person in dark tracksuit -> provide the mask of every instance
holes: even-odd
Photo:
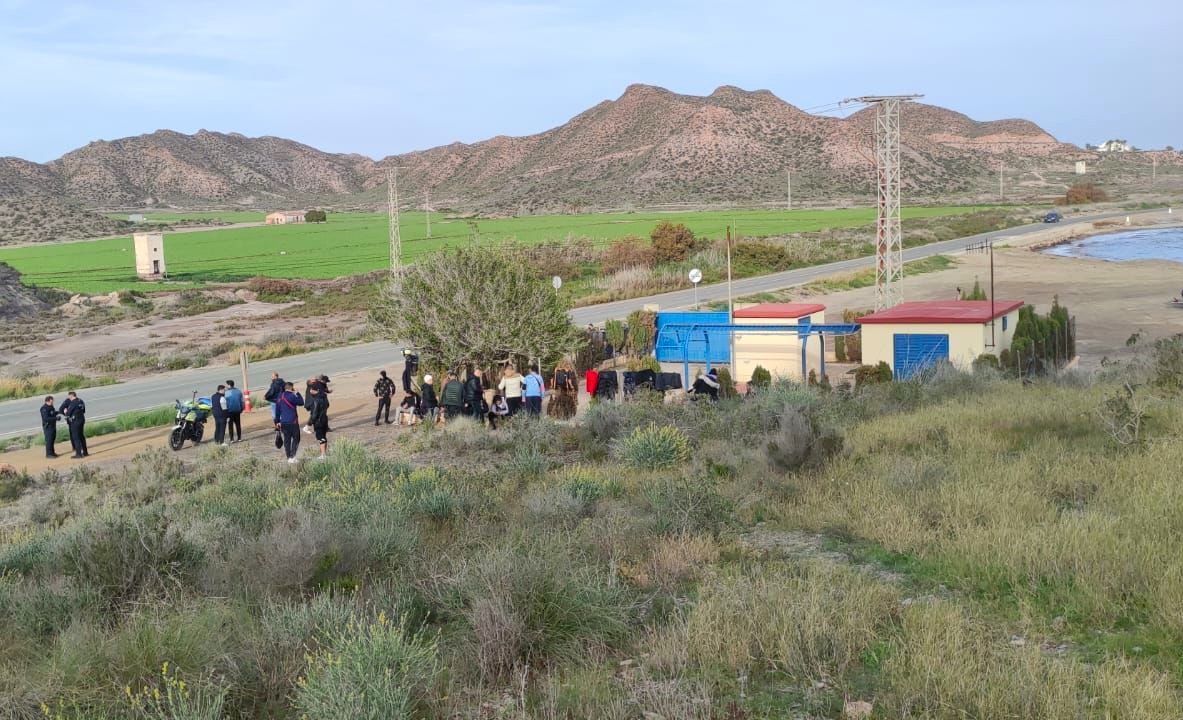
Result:
[[[225,389],[225,385],[220,384],[211,398],[211,410],[215,424],[214,445],[225,445],[225,438],[228,416],[226,408]]]
[[[470,369],[464,387],[464,402],[471,418],[482,423],[486,420],[486,411],[484,405],[484,392],[481,368]]]
[[[67,422],[71,439],[71,443],[74,449],[73,458],[82,458],[88,456],[85,434],[85,419],[86,407],[84,402],[74,391],[70,391],[66,401],[59,410]]]
[[[424,415],[424,420],[431,425],[434,425],[439,413],[438,406],[439,405],[433,383],[433,377],[429,374],[424,376],[423,384],[421,388],[422,392],[422,407]]]
[[[55,447],[59,414],[58,410],[54,406],[54,398],[51,396],[47,396],[40,410],[44,436],[46,457],[50,459],[58,457],[56,453]]]
[[[462,415],[464,390],[463,386],[457,378],[455,372],[448,372],[440,396],[440,403],[444,407],[446,420],[451,421],[457,419]]]
[[[317,459],[325,460],[327,456],[327,434],[329,430],[328,411],[329,403],[327,397],[322,393],[320,385],[309,385],[308,390],[308,395],[305,401],[305,407],[308,412],[308,423],[313,427],[314,435],[319,445],[320,453]]]
[[[373,425],[378,426],[385,411],[385,424],[393,424],[390,418],[391,400],[396,388],[394,383],[387,375],[386,370],[381,370],[379,378],[375,384],[373,390],[375,396],[378,400],[378,406]]]

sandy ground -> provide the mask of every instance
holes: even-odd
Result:
[[[1167,261],[1143,261],[1115,262],[1085,258],[1059,257],[1040,253],[1037,248],[1053,241],[1082,234],[1055,229],[1024,238],[1021,246],[997,247],[993,256],[996,298],[1022,300],[1046,313],[1055,297],[1077,318],[1077,347],[1082,370],[1096,369],[1104,358],[1126,357],[1133,351],[1125,346],[1128,338],[1139,329],[1150,339],[1183,332],[1183,310],[1166,305],[1183,289],[1183,265]],[[990,268],[987,254],[960,254],[953,256],[957,265],[947,270],[905,278],[904,300],[950,299],[956,297],[958,287],[969,291],[976,277],[989,292]],[[844,309],[867,309],[874,306],[875,288],[871,287],[816,297],[827,306],[827,318],[839,319]],[[1123,227],[1105,228],[1105,232],[1121,231]]]
[[[167,447],[171,426],[111,434],[88,439],[89,458],[79,460],[71,459],[68,435],[58,434],[57,459],[45,459],[42,443],[24,450],[0,453],[0,465],[7,464],[36,476],[49,468],[65,474],[82,463],[103,470],[116,470],[147,448]],[[419,428],[382,424],[373,426],[377,403],[371,392],[378,373],[372,372],[341,374],[334,378],[331,387],[330,425],[335,431],[329,434],[330,454],[335,440],[348,439],[378,449],[405,441],[407,435]],[[248,453],[278,464],[287,462],[282,452],[274,447],[274,430],[269,409],[263,408],[243,415],[243,442],[226,448],[229,453]],[[212,445],[213,419],[207,422],[205,433],[206,441],[196,448],[189,442],[177,454],[185,461],[196,461],[204,448]],[[315,437],[303,433],[300,449],[302,459],[314,462],[318,451]],[[400,364],[387,367],[390,377],[398,379],[403,369]],[[586,409],[589,400],[582,388],[579,396],[580,414]],[[400,392],[395,395],[391,417],[396,418],[397,405],[404,395]]]
[[[263,317],[277,312],[289,306],[254,301],[231,306],[214,312],[172,319],[132,320],[97,327],[21,348],[21,352],[0,352],[0,362],[8,363],[6,370],[11,374],[27,370],[41,375],[61,375],[69,373],[95,374],[81,366],[85,360],[116,350],[136,348],[150,352],[154,343],[169,343],[171,348],[191,347],[205,347],[227,340],[250,342],[275,333],[298,329],[302,322],[298,319],[259,321]],[[235,329],[223,333],[221,327],[227,324]]]

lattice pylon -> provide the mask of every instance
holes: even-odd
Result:
[[[878,203],[876,255],[876,311],[895,306],[903,301],[903,273],[902,236],[900,212],[900,127],[899,122],[900,98],[887,97],[877,102],[875,126]]]

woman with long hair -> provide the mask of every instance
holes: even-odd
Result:
[[[558,363],[553,376],[551,386],[554,392],[548,405],[547,412],[550,417],[560,420],[568,420],[575,416],[577,408],[578,381],[573,365],[569,360],[565,359]]]

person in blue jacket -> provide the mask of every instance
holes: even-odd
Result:
[[[304,405],[304,400],[300,393],[296,392],[292,383],[288,382],[277,399],[276,403],[279,428],[283,439],[283,449],[289,464],[295,464],[297,460],[297,454],[301,438],[301,433],[297,408]]]

